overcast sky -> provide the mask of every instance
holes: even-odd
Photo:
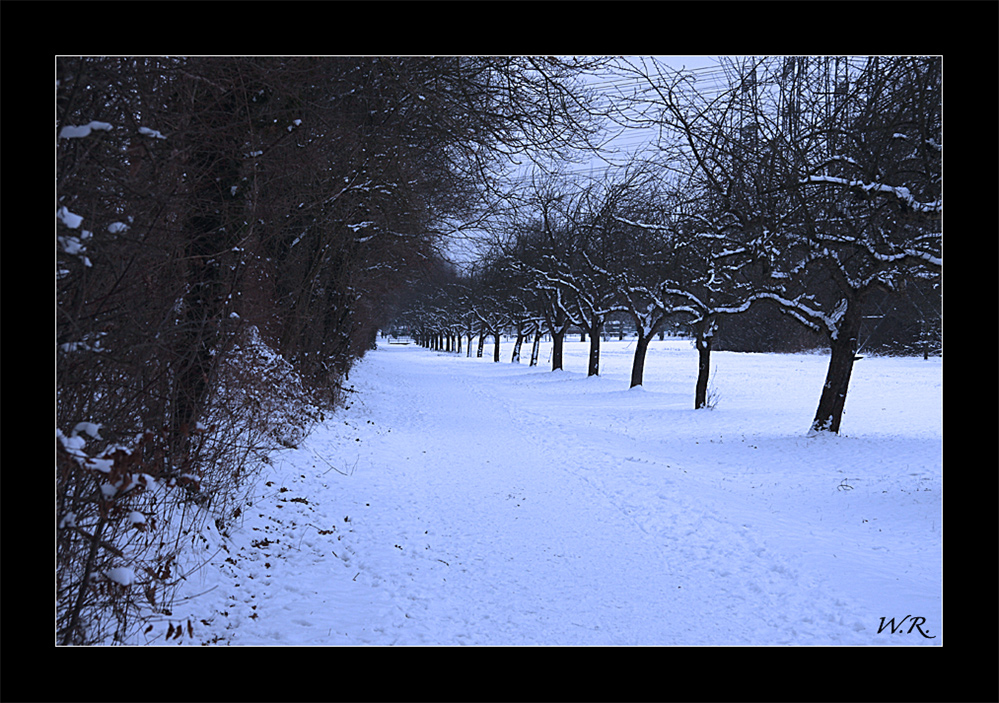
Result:
[[[695,87],[710,89],[719,85],[723,77],[719,56],[655,56],[656,61],[668,69],[692,71],[696,78]],[[628,130],[617,135],[607,144],[607,157],[617,164],[627,164],[634,155],[648,146],[658,134],[655,130]],[[645,85],[641,77],[618,74],[605,78],[593,77],[591,82],[594,89],[612,100],[614,95],[629,95]],[[557,166],[563,174],[602,179],[610,167],[605,159],[595,156],[583,158],[582,163],[561,163]],[[477,245],[474,241],[457,240],[448,247],[454,259],[463,261],[474,260]],[[518,165],[511,165],[509,169],[510,179],[529,179],[533,168],[528,158],[520,156]],[[626,57],[640,67],[642,59],[649,60],[651,56]]]
[[[694,86],[698,88],[710,89],[719,85],[723,75],[719,56],[625,56],[624,58],[640,68],[645,64],[650,72],[656,70],[651,64],[652,59],[665,69],[690,72],[696,77]],[[630,130],[619,133],[608,145],[609,153],[616,153],[613,157],[614,163],[623,163],[629,161],[629,156],[644,149],[656,135],[656,130]],[[644,82],[637,76],[611,75],[606,80],[596,77],[592,80],[595,90],[608,96],[608,100],[613,100],[614,95],[630,95],[644,87]],[[594,158],[587,163],[571,169],[573,173],[598,177],[607,169],[607,163],[599,158]]]
[[[719,61],[717,56],[661,56],[656,58],[662,62],[677,70],[685,69],[689,70],[699,68],[714,67],[718,66]]]

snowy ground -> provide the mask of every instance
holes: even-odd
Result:
[[[177,644],[296,645],[942,645],[942,361],[867,357],[856,364],[841,437],[805,438],[826,369],[827,356],[714,353],[712,384],[719,398],[715,409],[692,411],[696,354],[689,341],[666,340],[650,349],[644,388],[627,390],[632,344],[612,341],[604,345],[601,377],[585,378],[586,343],[567,342],[566,372],[550,373],[544,345],[541,367],[509,364],[510,345],[504,343],[502,363],[466,357],[383,343],[351,373],[354,404],[316,429],[301,447],[278,454],[260,479],[256,497],[227,539],[208,534],[210,563],[189,577],[184,593],[193,597],[177,604],[168,624],[185,624]],[[142,640],[162,645],[166,619]]]

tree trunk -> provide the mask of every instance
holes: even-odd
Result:
[[[511,363],[520,363],[520,354],[523,341],[523,334],[522,330],[518,328],[514,347],[511,360]]]
[[[188,237],[185,252],[188,263],[188,291],[184,298],[184,332],[179,336],[177,354],[179,361],[174,386],[175,395],[171,428],[173,448],[183,457],[188,451],[190,434],[205,409],[215,371],[222,355],[219,349],[221,342],[218,321],[226,318],[224,312],[227,298],[231,296],[234,281],[230,275],[231,266],[224,266],[220,253],[230,251],[238,241],[234,223],[226,218],[226,198],[224,184],[237,183],[239,163],[221,147],[216,150],[209,144],[197,150],[192,161],[197,168],[203,168],[205,173],[194,194],[194,212],[188,219],[184,233]]]
[[[532,367],[537,366],[539,354],[540,336],[541,338],[540,330],[537,330],[534,334],[533,338],[531,356],[529,365]]]
[[[633,361],[630,387],[640,386],[643,385],[644,369],[647,351],[653,335],[639,334],[636,340],[636,347]]]
[[[500,362],[500,341],[501,333],[498,329],[494,333],[494,351],[493,358],[494,362]]]
[[[603,320],[595,317],[591,322],[589,331],[590,335],[590,346],[587,376],[599,375],[599,362],[600,346],[602,335]]]
[[[710,370],[710,357],[715,327],[715,322],[713,318],[705,318],[697,323],[695,343],[698,353],[698,373],[695,390],[695,409],[707,408],[707,393]]]
[[[483,355],[484,346],[486,335],[486,331],[483,327],[479,333],[479,337],[476,356],[477,358],[481,358]]]
[[[840,321],[835,338],[831,339],[831,354],[826,378],[815,417],[809,434],[813,435],[819,432],[839,433],[841,421],[853,365],[856,358],[857,342],[862,315],[859,300],[850,300]]]
[[[563,369],[563,353],[565,329],[563,328],[551,332],[553,344],[552,355],[552,371]]]

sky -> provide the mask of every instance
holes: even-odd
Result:
[[[595,155],[592,159],[584,159],[581,163],[562,168],[567,174],[587,176],[601,178],[608,166],[606,159],[615,154],[614,163],[628,163],[631,155],[644,149],[656,136],[656,130],[622,130],[615,128],[619,134],[611,134],[604,153],[605,159]],[[626,56],[621,58],[630,61],[640,68],[642,64],[654,58],[664,69],[690,72],[695,78],[695,86],[700,90],[711,90],[721,87],[724,76],[720,58],[715,56]],[[645,86],[639,75],[631,76],[621,73],[609,73],[605,76],[590,76],[587,81],[597,93],[605,95],[605,105],[612,101],[619,106],[623,104],[621,98],[633,94]],[[524,172],[529,172],[530,168],[525,164]],[[649,70],[654,70],[650,63]]]
[[[618,134],[611,134],[601,155],[581,156],[579,163],[559,163],[560,172],[568,176],[578,176],[601,180],[609,169],[608,159],[615,165],[627,164],[637,154],[649,147],[657,136],[656,129],[630,130],[618,130]],[[653,58],[665,69],[691,72],[695,79],[694,86],[699,90],[708,91],[722,87],[724,77],[722,61],[726,57],[710,56],[633,56],[625,58],[639,66],[645,61]],[[588,82],[596,92],[604,94],[608,102],[619,96],[630,95],[643,86],[643,80],[638,76],[631,76],[621,73],[609,73],[606,77],[592,76]],[[484,241],[473,235],[470,239],[458,238],[447,247],[451,257],[458,261],[473,261],[479,258],[478,249]],[[511,178],[528,179],[534,167],[528,159],[518,159],[519,163],[511,168]]]
[[[652,59],[665,69],[688,72],[695,77],[694,86],[699,89],[710,90],[720,86],[720,81],[723,76],[719,56],[636,56],[625,57],[640,67]],[[656,130],[628,130],[617,136],[608,146],[624,155],[633,154],[644,149],[656,135]],[[616,91],[625,95],[642,88],[640,78],[611,77],[607,82],[598,84],[600,89],[612,94]],[[604,169],[604,162],[597,158],[591,164],[593,169],[598,173]]]

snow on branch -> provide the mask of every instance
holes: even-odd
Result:
[[[91,267],[92,263],[87,255],[85,240],[89,239],[93,234],[89,231],[82,229],[79,237],[69,234],[57,234],[57,243],[61,250],[68,255],[78,257],[86,267]],[[70,229],[79,229],[83,221],[82,217],[69,211],[64,205],[56,213],[57,220],[66,227]],[[64,277],[69,271],[61,270],[57,273],[60,278]]]
[[[373,221],[365,221],[354,224],[347,224],[346,227],[356,234],[359,231],[373,226],[377,223]],[[372,234],[366,236],[362,236],[355,239],[355,243],[363,243],[372,239],[376,235]]]
[[[140,127],[138,131],[140,134],[154,138],[161,139],[167,139],[164,135],[157,130],[145,127]]]
[[[915,199],[907,187],[903,186],[891,186],[879,183],[867,183],[857,180],[850,180],[838,177],[822,175],[813,175],[801,181],[801,183],[826,183],[844,186],[855,192],[862,194],[878,194],[890,196],[916,212],[935,214],[942,212],[942,203],[940,199],[927,203],[920,202]]]
[[[644,223],[633,221],[623,217],[614,215],[613,219],[621,223],[641,229],[653,231],[672,231],[669,227]]]
[[[85,125],[75,126],[69,125],[65,126],[60,130],[59,139],[72,138],[83,138],[89,136],[92,131],[109,131],[114,128],[111,124],[99,121],[92,121]]]
[[[781,311],[790,315],[809,328],[818,331],[823,327],[829,334],[831,339],[837,339],[839,332],[840,321],[846,313],[849,305],[847,298],[843,298],[831,312],[826,313],[811,306],[805,301],[810,300],[810,296],[800,296],[794,299],[788,299],[772,291],[763,291],[752,294],[747,301],[751,303],[757,300],[768,299],[778,303]]]
[[[865,245],[872,257],[879,262],[890,263],[895,263],[907,260],[915,259],[918,263],[927,264],[934,268],[942,268],[942,258],[932,253],[915,249],[906,249],[898,253],[892,254],[882,254],[877,252],[869,245]]]

